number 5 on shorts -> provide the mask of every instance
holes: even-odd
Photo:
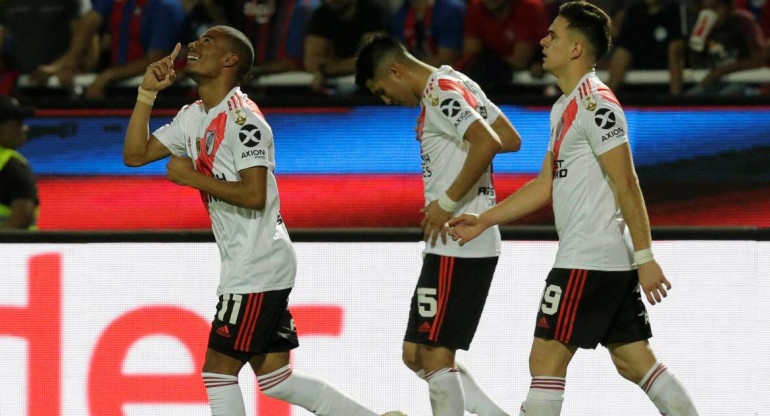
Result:
[[[417,297],[418,311],[420,316],[424,318],[430,318],[435,316],[437,311],[437,301],[435,298],[438,291],[434,288],[417,288]]]
[[[545,288],[543,294],[542,299],[541,310],[544,314],[548,315],[552,315],[557,312],[560,299],[562,295],[562,288],[556,285],[552,284]]]

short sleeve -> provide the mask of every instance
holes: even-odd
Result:
[[[258,116],[251,112],[247,112],[246,120],[242,125],[235,122],[230,123],[226,135],[226,140],[233,153],[234,164],[237,171],[239,171],[257,166],[270,167],[269,157],[273,144],[273,135],[269,126]]]
[[[476,98],[468,89],[468,87],[459,81],[450,79],[439,79],[435,91],[438,97],[438,105],[436,109],[438,112],[438,118],[445,121],[444,125],[451,126],[451,134],[462,140],[469,126],[475,121],[484,118],[476,109],[478,107],[480,111],[486,111],[486,107],[480,106]]]
[[[186,154],[187,150],[185,144],[185,138],[183,120],[184,112],[189,108],[186,105],[172,120],[171,122],[159,128],[152,133],[174,156],[182,156]]]
[[[25,199],[37,201],[37,192],[35,178],[29,166],[19,160],[12,157],[2,169],[2,174],[7,183],[12,185],[9,189],[9,195],[11,200]]]
[[[599,101],[594,111],[585,110],[582,114],[581,126],[594,153],[598,156],[624,143],[628,142],[628,131],[627,122],[623,111],[618,105],[604,101]]]
[[[487,99],[488,103],[485,107],[486,115],[486,119],[487,123],[491,126],[498,118],[502,112],[497,105]]]

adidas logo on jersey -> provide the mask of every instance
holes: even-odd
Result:
[[[230,335],[229,329],[227,325],[223,325],[216,330],[216,334],[226,338],[231,338],[231,333]]]

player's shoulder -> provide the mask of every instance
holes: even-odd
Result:
[[[264,115],[257,105],[253,100],[249,99],[247,95],[236,91],[227,98],[227,106],[226,111],[228,115],[228,122],[240,126],[247,124],[251,124],[261,126],[267,128],[269,127]]]
[[[577,92],[575,97],[579,104],[578,109],[579,113],[588,113],[592,114],[603,109],[621,113],[623,112],[621,104],[613,92],[602,82],[596,76],[591,76],[584,79],[577,87]]]
[[[189,120],[198,117],[206,116],[203,105],[202,100],[197,100],[197,101],[184,105],[177,113],[176,118],[180,120]]]
[[[462,100],[472,107],[477,107],[480,97],[483,97],[479,86],[468,77],[448,66],[444,65],[435,72],[431,78],[425,92],[424,96],[431,98],[438,97],[439,101],[443,103],[448,99]]]
[[[431,83],[440,91],[451,92],[460,92],[467,89],[468,84],[470,80],[467,76],[447,65],[443,65],[435,71],[431,79]]]

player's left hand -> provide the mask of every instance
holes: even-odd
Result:
[[[435,246],[437,240],[440,235],[442,243],[446,244],[447,238],[448,222],[452,217],[452,213],[445,211],[439,206],[438,201],[433,201],[429,204],[420,210],[426,215],[420,224],[424,234],[423,239],[427,242],[430,240],[431,247]]]
[[[185,186],[188,184],[187,179],[190,175],[190,174],[195,172],[194,166],[191,158],[185,156],[181,157],[172,155],[169,160],[166,166],[167,168],[167,178],[176,184]]]
[[[655,260],[638,266],[639,283],[648,301],[652,305],[661,302],[663,298],[667,297],[667,290],[671,290],[671,285],[664,275],[662,269]]]

